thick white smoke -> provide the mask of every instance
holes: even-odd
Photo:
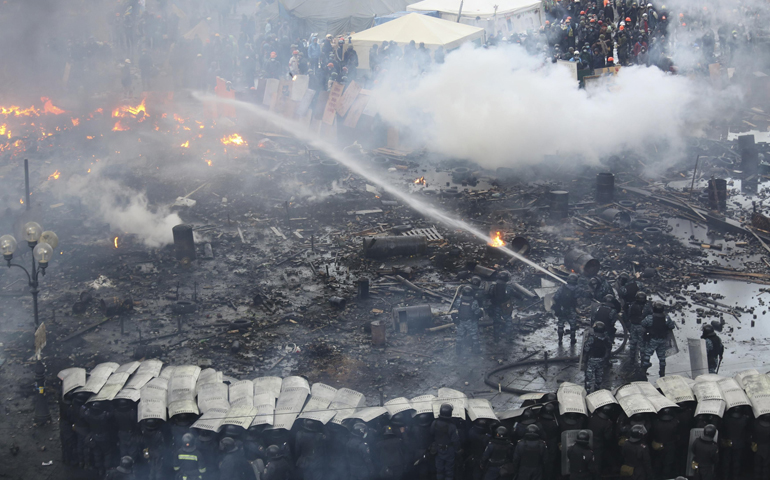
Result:
[[[580,89],[569,69],[557,64],[545,63],[529,55],[520,46],[507,46],[486,50],[467,46],[447,56],[446,62],[420,78],[414,86],[404,86],[393,76],[385,79],[375,91],[378,109],[385,121],[401,126],[414,137],[424,141],[427,148],[457,158],[468,158],[487,168],[508,167],[541,163],[544,155],[580,155],[589,163],[596,163],[603,156],[656,143],[680,144],[684,134],[692,135],[698,123],[707,116],[713,93],[704,91],[704,87],[685,77],[668,75],[656,68],[624,67],[612,82],[604,82],[589,90]]]
[[[75,176],[69,180],[68,189],[75,195],[81,197],[82,205],[98,215],[101,220],[109,224],[114,231],[119,231],[129,234],[136,234],[147,247],[156,248],[173,242],[172,228],[176,225],[183,223],[179,215],[170,211],[168,207],[163,206],[152,209],[148,199],[144,193],[136,191],[113,180],[102,177],[96,173],[85,176]]]

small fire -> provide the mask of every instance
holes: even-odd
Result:
[[[414,184],[418,184],[425,185],[426,183],[424,176],[421,176],[421,177],[415,180],[414,183]]]
[[[115,124],[112,130],[113,131],[124,131],[129,130],[129,128],[123,125],[122,125],[120,120],[118,120]]]
[[[16,106],[12,106],[8,107],[0,106],[0,115],[9,116],[17,116],[15,117],[24,116],[39,116],[39,110],[35,109],[34,106],[24,109],[20,107]]]
[[[506,245],[507,244],[503,241],[501,232],[497,231],[495,234],[490,240],[489,245],[493,247],[502,247]]]
[[[114,238],[114,242],[113,240],[114,246],[117,250],[118,246],[118,241],[119,237],[117,236],[115,237]]]
[[[20,204],[22,204],[23,206],[24,202],[24,201],[21,197],[20,200]]]
[[[61,174],[57,169],[55,172],[48,177],[49,180],[54,179],[54,180],[58,180]]]
[[[49,114],[59,115],[60,114],[65,113],[65,111],[53,105],[51,100],[46,97],[41,97],[41,100],[44,104],[44,113]]]
[[[71,119],[73,126],[78,126],[81,119],[73,117]]]
[[[229,136],[226,136],[221,139],[221,142],[225,145],[236,145],[240,146],[243,145],[247,145],[246,141],[237,133]]]
[[[87,171],[87,173],[91,173],[91,169],[89,168]]]
[[[212,160],[205,160],[208,166],[212,166]]]
[[[189,148],[189,140],[185,142],[180,145],[183,148]]]
[[[145,97],[140,104],[135,107],[129,105],[125,105],[117,108],[112,112],[112,118],[119,118],[124,117],[128,114],[138,117],[141,112],[142,115],[139,121],[142,121],[144,116],[148,116],[146,112]]]
[[[8,129],[6,124],[2,124],[1,126],[0,124],[0,135],[3,136],[7,136],[10,140],[11,136],[11,131]]]
[[[178,115],[178,114],[174,113],[173,116],[174,120],[181,124],[183,124],[185,121],[186,120]]]

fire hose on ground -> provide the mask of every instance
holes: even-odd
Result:
[[[484,381],[486,385],[498,389],[499,391],[518,395],[536,392],[504,386],[498,382],[494,382],[490,378],[494,375],[500,372],[516,368],[551,363],[566,363],[579,361],[580,356],[573,356],[537,359],[529,359],[533,354],[524,359],[498,367],[485,374]],[[629,328],[623,319],[619,321],[623,327],[623,340],[621,344],[618,348],[611,352],[610,357],[612,357],[624,349],[629,337]]]

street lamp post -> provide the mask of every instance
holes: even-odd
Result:
[[[33,299],[34,320],[35,326],[39,326],[38,299],[40,274],[45,275],[47,266],[53,255],[54,250],[58,245],[58,237],[53,231],[43,231],[41,226],[35,222],[28,222],[24,227],[24,236],[32,252],[32,267],[29,271],[21,265],[10,262],[17,247],[17,240],[11,235],[0,236],[0,250],[9,267],[16,267],[21,269],[25,272]]]

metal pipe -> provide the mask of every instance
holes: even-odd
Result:
[[[26,210],[30,210],[30,193],[29,168],[28,159],[24,160],[25,184],[25,204]]]
[[[365,237],[363,240],[363,252],[366,258],[385,258],[395,256],[400,256],[423,255],[427,250],[427,237],[423,236],[384,236],[380,237]]]

